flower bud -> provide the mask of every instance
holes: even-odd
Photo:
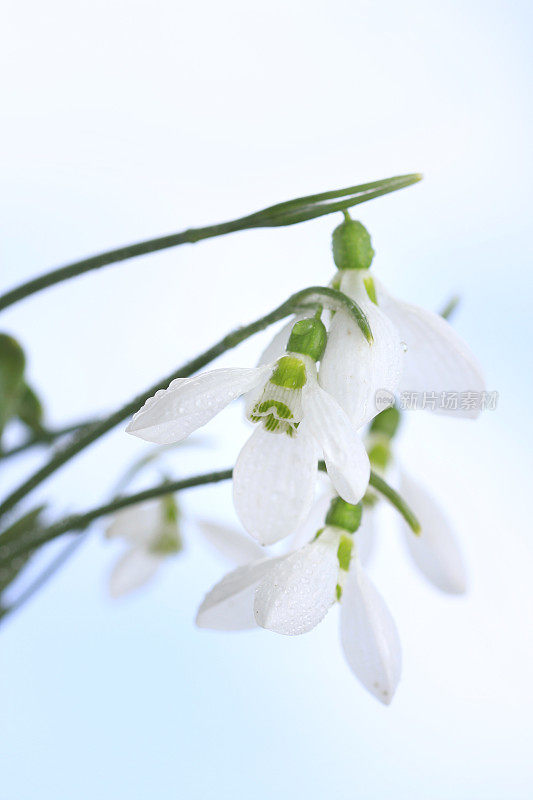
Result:
[[[298,322],[293,326],[287,346],[287,351],[302,354],[308,356],[315,361],[319,361],[324,352],[327,341],[327,332],[325,327],[321,320],[317,318],[308,318]]]
[[[347,216],[344,222],[335,229],[332,236],[332,248],[334,261],[339,270],[354,269],[368,269],[372,262],[374,254],[369,233],[361,223],[352,219]]]

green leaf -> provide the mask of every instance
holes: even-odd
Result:
[[[23,349],[14,338],[4,333],[0,333],[0,436],[8,420],[15,414],[18,401],[23,388],[23,379],[25,364],[25,358]]]
[[[422,175],[418,173],[397,176],[369,183],[357,185],[298,198],[269,207],[242,219],[241,222],[247,222],[250,227],[270,227],[291,225],[309,220],[338,211],[343,211],[353,206],[415,184],[422,179]]]
[[[40,518],[45,506],[39,506],[19,519],[3,532],[2,541],[4,543],[4,537],[10,541],[22,542],[27,535],[32,534],[42,526],[40,522]],[[3,558],[0,567],[0,596],[5,590],[20,573],[35,551],[31,549],[27,551],[19,553],[10,558]],[[9,549],[9,544],[2,544],[2,547]]]
[[[16,416],[29,428],[36,434],[40,434],[43,429],[42,425],[44,413],[42,405],[39,398],[36,393],[28,384],[24,383],[20,394],[18,400],[16,408]]]

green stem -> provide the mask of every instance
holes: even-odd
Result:
[[[109,515],[129,506],[134,505],[168,494],[199,486],[215,483],[231,479],[233,470],[229,468],[224,470],[216,471],[174,481],[166,481],[154,487],[134,494],[116,498],[109,502],[83,513],[71,515],[45,529],[38,529],[35,534],[31,530],[21,533],[15,528],[13,535],[3,537],[0,562],[0,568],[14,558],[28,553],[66,533],[76,531],[84,531],[92,522],[101,517]],[[369,484],[384,495],[401,514],[415,533],[420,533],[420,526],[414,514],[397,492],[375,473],[371,472]],[[318,469],[325,471],[324,462],[319,462]]]
[[[166,481],[152,488],[134,494],[116,498],[109,502],[86,512],[69,516],[47,528],[19,535],[3,537],[0,562],[0,567],[15,557],[33,550],[68,532],[85,530],[91,522],[99,518],[114,513],[119,510],[158,497],[198,486],[215,483],[231,479],[232,475],[232,469],[225,469],[174,481]]]
[[[228,222],[200,228],[191,229],[178,233],[132,244],[87,258],[56,269],[18,286],[0,297],[0,311],[33,294],[61,282],[93,270],[129,259],[177,246],[248,229],[291,225],[338,211],[411,185],[422,179],[417,173],[380,180],[379,181],[299,198],[272,206],[250,215]]]
[[[369,484],[387,498],[390,502],[402,516],[415,534],[419,534],[421,531],[420,523],[406,502],[385,480],[372,470],[370,474]],[[319,461],[318,465],[319,471],[327,472],[326,466],[324,461]]]
[[[54,430],[43,429],[39,434],[32,436],[22,443],[7,450],[0,451],[0,461],[10,458],[35,447],[53,444],[56,440],[70,433],[74,433],[95,423],[95,419],[78,423],[74,423]]]
[[[387,498],[390,502],[402,516],[413,532],[418,535],[421,531],[421,526],[416,516],[402,497],[382,478],[376,473],[372,471],[371,474],[369,484]]]
[[[454,294],[440,312],[440,316],[447,320],[451,318],[460,302],[460,297]]]
[[[149,397],[178,377],[189,377],[227,351],[233,348],[251,336],[294,312],[303,306],[315,304],[323,297],[329,302],[338,304],[354,315],[358,324],[368,323],[361,309],[349,298],[338,291],[324,287],[310,287],[296,293],[277,308],[255,321],[228,334],[210,348],[149,388],[103,420],[83,429],[52,456],[52,458],[9,495],[0,506],[0,516],[12,509],[16,504],[62,466],[83,450],[139,409]]]

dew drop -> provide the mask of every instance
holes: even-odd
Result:
[[[401,341],[401,346],[404,352],[407,352],[408,348],[407,343],[405,341]]]

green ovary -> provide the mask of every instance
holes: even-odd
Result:
[[[150,547],[150,552],[157,555],[170,555],[181,551],[183,545],[176,526],[169,526],[167,528],[162,530],[157,538]]]

